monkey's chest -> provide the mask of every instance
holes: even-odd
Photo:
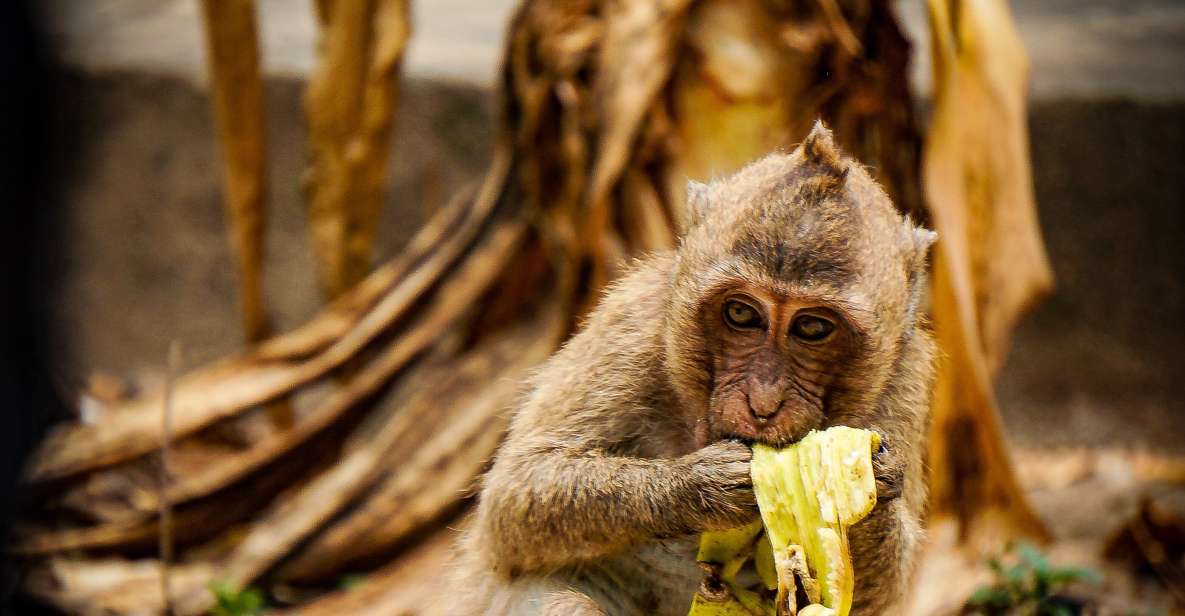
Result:
[[[610,616],[687,616],[693,594],[704,576],[695,559],[698,547],[698,537],[686,537],[648,544],[635,550],[581,571],[577,583],[604,608]]]

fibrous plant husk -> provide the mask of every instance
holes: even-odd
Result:
[[[225,200],[231,241],[236,255],[238,291],[245,337],[249,343],[259,342],[273,333],[263,294],[264,233],[266,224],[266,120],[254,4],[253,0],[204,0],[202,4],[207,46],[211,99],[223,159]],[[285,398],[269,403],[268,414],[274,423],[287,424],[292,421],[291,407]]]
[[[1004,0],[929,0],[935,75],[934,111],[926,141],[923,178],[929,212],[939,238],[933,265],[933,325],[942,354],[935,393],[929,454],[931,515],[937,519],[952,518],[960,522],[962,538],[993,545],[1017,531],[1040,539],[1047,536],[1043,523],[1028,506],[1005,450],[992,382],[1002,362],[1012,328],[1021,315],[1049,292],[1053,280],[1036,219],[1027,141],[1026,104],[1029,63]]]
[[[63,425],[45,444],[28,472],[42,504],[17,540],[35,572],[29,592],[69,610],[85,605],[117,612],[155,613],[163,608],[151,546],[162,498],[175,508],[174,605],[178,614],[198,614],[211,605],[208,583],[332,585],[342,573],[391,562],[355,589],[302,607],[303,613],[431,612],[404,579],[441,579],[448,529],[501,436],[516,380],[560,343],[631,256],[671,246],[683,214],[684,182],[727,173],[772,149],[793,147],[818,116],[827,121],[848,153],[867,164],[901,208],[923,219],[919,175],[920,145],[906,79],[909,50],[889,2],[865,0],[526,0],[510,26],[500,83],[502,108],[492,161],[481,184],[435,213],[403,253],[351,287],[374,210],[344,213],[345,194],[368,200],[380,184],[398,51],[387,25],[358,22],[406,12],[392,0],[369,3],[329,0],[317,4],[325,26],[325,63],[310,82],[311,198],[326,287],[338,297],[307,324],[182,376],[173,395],[171,480],[163,488],[152,483],[161,431],[159,395],[115,405],[98,423]],[[292,395],[295,416],[289,425],[259,420],[259,406]],[[337,100],[312,108],[333,87]]]
[[[371,253],[378,217],[383,203],[393,118],[398,92],[398,71],[410,32],[408,0],[326,0],[316,5],[323,28],[321,62],[310,78],[306,102],[311,162],[305,182],[309,201],[308,217],[314,251],[319,263],[322,283],[328,296],[333,299],[362,280],[371,269]]]
[[[264,300],[262,273],[266,203],[266,121],[253,0],[202,0],[202,4],[210,80],[210,93],[224,166],[224,189],[230,234],[237,259],[237,277],[245,338],[250,342],[258,342],[272,334]]]

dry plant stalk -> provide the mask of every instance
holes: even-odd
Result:
[[[266,120],[256,27],[254,0],[203,0],[203,6],[213,107],[224,160],[225,190],[230,233],[237,255],[239,291],[245,337],[249,343],[259,342],[272,334],[263,288],[264,233],[266,224]],[[268,414],[278,425],[288,425],[293,421],[292,410],[286,400],[278,399],[268,405]]]
[[[313,246],[321,269],[321,279],[327,295],[334,299],[363,279],[370,270],[371,249],[378,217],[382,207],[396,98],[398,70],[410,32],[407,0],[336,0],[317,4],[324,27],[321,62],[309,81],[306,103],[311,161],[306,182],[309,203],[308,216]]]
[[[902,209],[920,215],[919,144],[906,83],[908,48],[888,1],[672,0],[526,0],[511,24],[502,76],[502,113],[493,158],[481,185],[434,214],[403,254],[351,287],[347,281],[361,275],[382,184],[398,60],[406,37],[406,4],[392,0],[319,2],[326,17],[325,58],[310,86],[308,105],[314,163],[310,197],[326,285],[341,295],[307,325],[178,378],[171,434],[173,482],[163,500],[173,507],[178,560],[171,569],[180,614],[197,614],[210,605],[209,581],[329,583],[343,571],[411,553],[407,568],[398,559],[371,583],[304,607],[307,613],[336,613],[333,606],[352,605],[351,613],[430,612],[413,593],[391,594],[394,576],[439,576],[448,523],[466,501],[467,489],[495,447],[505,419],[497,402],[526,369],[552,352],[628,256],[669,246],[683,213],[684,182],[730,171],[775,147],[789,148],[820,115],[833,127],[843,147],[869,166]],[[84,605],[117,613],[161,611],[156,560],[134,561],[102,556],[149,547],[159,527],[159,497],[143,488],[161,432],[158,396],[121,404],[101,424],[64,426],[47,441],[31,468],[31,481],[47,493],[45,514],[19,536],[20,546],[34,558],[28,592],[68,610]],[[292,425],[258,425],[257,406],[294,393],[316,398],[297,407]],[[246,444],[218,440],[224,426],[253,434]],[[370,204],[346,213],[347,203]]]
[[[202,0],[202,5],[207,47],[211,97],[224,166],[224,189],[231,239],[237,256],[239,293],[245,337],[250,343],[259,341],[272,334],[264,300],[262,278],[266,201],[266,128],[264,99],[257,38],[254,0]]]
[[[1037,224],[1028,151],[1026,104],[1029,63],[1004,0],[929,0],[935,75],[935,107],[925,149],[924,186],[933,224],[941,239],[935,252],[932,309],[936,338],[943,352],[937,377],[929,455],[931,511],[936,520],[952,516],[959,521],[962,536],[980,542],[997,542],[1018,532],[1041,538],[1046,536],[1044,525],[1028,505],[1005,449],[992,384],[1007,349],[1009,337],[1017,319],[1051,290],[1052,276]]]

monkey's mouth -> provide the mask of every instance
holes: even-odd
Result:
[[[765,426],[744,426],[721,432],[715,440],[736,440],[751,446],[755,444],[761,444],[777,448],[782,448],[790,445],[802,439],[810,430],[798,430],[787,426],[771,425]]]
[[[750,445],[757,443],[779,448],[792,444],[803,438],[813,430],[821,428],[825,418],[824,409],[806,408],[799,405],[782,407],[776,414],[764,417],[753,411],[747,401],[734,394],[713,400],[707,415],[707,429],[703,435],[708,441],[737,440]]]

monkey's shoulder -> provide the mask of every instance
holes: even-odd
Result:
[[[633,262],[628,272],[611,285],[571,339],[550,359],[541,366],[530,381],[531,395],[527,400],[552,409],[548,414],[554,414],[556,408],[594,410],[639,408],[653,405],[662,392],[655,375],[660,374],[663,357],[663,328],[665,305],[669,291],[672,254],[659,254]]]
[[[632,261],[616,281],[608,285],[596,306],[584,322],[580,332],[591,329],[612,330],[618,333],[638,332],[648,334],[656,333],[670,293],[672,272],[675,262],[675,252],[663,251]]]

